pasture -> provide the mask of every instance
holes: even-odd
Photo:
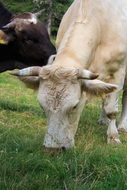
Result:
[[[76,137],[76,146],[74,149],[59,153],[60,154],[49,154],[44,150],[42,145],[45,131],[46,129],[46,118],[37,101],[36,93],[31,90],[26,89],[22,83],[7,73],[5,73],[0,75],[0,190],[127,190],[127,135],[125,134],[121,136],[123,144],[117,146],[115,145],[106,145],[106,126],[101,126],[97,124],[97,118],[98,120],[101,105],[99,100],[95,100],[88,104],[82,114],[79,125]]]

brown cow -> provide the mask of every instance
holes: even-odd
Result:
[[[11,70],[17,68],[21,69],[26,67],[35,65],[42,66],[46,65],[50,56],[56,53],[56,52],[55,48],[50,39],[46,28],[43,23],[38,20],[37,18],[37,14],[29,13],[23,13],[16,15],[14,15],[10,12],[0,3],[0,50],[1,54],[0,59],[0,72],[3,72],[7,70]]]

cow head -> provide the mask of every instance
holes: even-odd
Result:
[[[46,63],[47,63],[47,60],[50,55],[55,54],[55,48],[50,41],[48,33],[44,25],[40,22],[39,22],[37,18],[38,14],[28,13],[23,13],[13,17],[11,21],[5,26],[3,28],[0,32],[0,44],[7,44],[11,42],[12,42],[16,43],[16,47],[17,47],[21,56],[25,58],[29,61],[31,61],[35,62],[35,60],[38,61],[43,62],[44,57],[46,59]]]
[[[8,24],[4,26],[2,30],[0,30],[0,44],[6,44],[10,42],[11,41],[13,41],[16,33],[17,33],[18,35],[19,31],[23,30],[24,26],[33,24],[37,24],[38,20],[37,22],[37,18],[35,14],[29,13],[24,13],[14,16],[13,17],[10,22],[9,24],[8,22]]]
[[[48,124],[47,130],[44,141],[44,146],[48,148],[69,148],[74,146],[74,138],[77,128],[80,116],[84,106],[86,99],[87,93],[94,95],[102,95],[107,93],[111,93],[112,91],[116,90],[117,86],[112,84],[106,83],[96,79],[98,75],[95,74],[87,70],[83,70],[72,67],[68,68],[60,67],[53,65],[49,65],[51,66],[46,66],[41,68],[37,67],[37,68],[33,67],[21,70],[13,74],[21,76],[26,76],[26,79],[30,77],[38,77],[39,82],[38,85],[38,99],[41,106],[44,110],[47,116]],[[25,82],[29,82],[27,79]]]

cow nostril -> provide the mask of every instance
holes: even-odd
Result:
[[[62,147],[62,149],[61,147],[62,151],[66,151],[66,147]]]

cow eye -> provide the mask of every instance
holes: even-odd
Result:
[[[74,107],[73,105],[73,110],[75,110],[78,106],[78,102]]]
[[[77,108],[77,105],[73,107],[73,110]]]

